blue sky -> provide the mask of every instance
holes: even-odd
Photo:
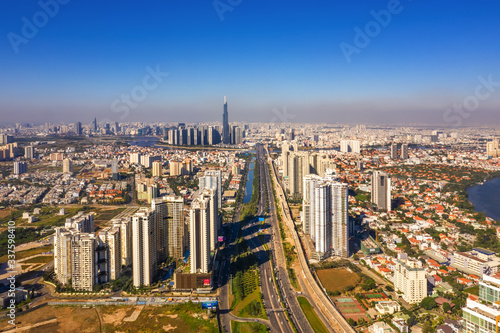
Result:
[[[5,0],[0,15],[0,122],[30,122],[89,121],[95,116],[104,121],[198,121],[221,120],[223,96],[227,94],[231,121],[272,121],[276,116],[272,109],[286,109],[296,122],[336,122],[434,123],[452,124],[442,116],[452,105],[474,95],[481,76],[485,78],[491,75],[494,82],[500,81],[500,26],[498,1],[487,0],[480,3],[448,1],[370,1],[225,0],[112,1],[107,2],[68,0],[23,1]],[[495,86],[487,98],[481,100],[460,124],[467,125],[500,123],[500,86]],[[170,73],[124,114],[112,111],[112,102],[142,87],[149,66]],[[371,12],[387,11],[392,5],[399,10],[390,16],[390,22],[373,32],[368,45],[360,48],[347,61],[340,47],[341,42],[355,47],[356,26],[363,30],[376,22]],[[59,3],[56,15],[40,14],[44,6]],[[31,24],[38,23],[37,32],[30,35],[23,30],[27,20]]]

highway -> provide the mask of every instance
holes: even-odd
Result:
[[[291,233],[293,240],[293,244],[298,254],[299,262],[303,272],[297,276],[303,286],[305,286],[304,292],[312,302],[311,303],[316,310],[316,312],[321,311],[320,317],[323,321],[326,327],[337,332],[355,332],[338,310],[331,300],[320,287],[310,271],[303,247],[295,228],[293,221],[290,214],[290,210],[283,189],[278,181],[276,171],[268,150],[266,146],[266,148],[269,164],[271,166],[272,176],[275,187],[275,191],[282,214],[283,220]]]
[[[280,234],[278,222],[276,214],[275,204],[268,169],[262,145],[257,147],[258,157],[258,161],[261,167],[261,181],[263,181],[263,187],[261,184],[261,197],[264,197],[264,193],[266,188],[268,194],[267,201],[269,208],[269,215],[266,220],[270,225],[271,237],[268,245],[272,255],[277,283],[281,293],[282,299],[291,318],[298,332],[313,332],[313,331],[298,302],[297,297],[299,295],[292,287],[286,266],[286,261]],[[262,205],[265,210],[265,204],[262,204]]]
[[[271,332],[279,332],[292,333],[294,332],[285,313],[286,309],[282,306],[273,275],[273,269],[269,257],[262,244],[258,236],[258,231],[260,225],[256,218],[242,227],[242,235],[246,240],[252,252],[256,254],[258,261],[261,293],[262,293],[264,306],[269,320],[265,321],[261,319],[247,318],[239,318],[230,313],[229,294],[229,276],[230,272],[229,261],[233,252],[234,246],[241,223],[239,220],[239,210],[237,210],[230,228],[227,246],[221,255],[222,260],[217,278],[217,282],[220,287],[219,302],[219,308],[222,328],[224,332],[231,332],[230,324],[231,320],[244,321],[251,321],[265,323],[269,328]],[[260,190],[259,203],[257,209],[257,215],[265,215],[264,184],[263,178],[261,175],[260,179]],[[262,158],[263,154],[262,148],[257,150],[257,158],[255,162],[255,168],[260,167],[260,174],[263,175],[267,169]],[[310,327],[300,332],[312,332]],[[302,314],[300,307],[297,307],[298,311]]]

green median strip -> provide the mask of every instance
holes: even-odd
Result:
[[[297,299],[304,314],[315,333],[328,333],[328,331],[315,312],[307,298],[303,297],[297,297]]]

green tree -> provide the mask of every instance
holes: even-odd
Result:
[[[445,302],[446,303],[443,303],[442,307],[444,312],[446,313],[451,310],[451,307],[449,303]]]
[[[430,297],[425,297],[421,302],[420,306],[426,310],[430,310],[437,306],[434,298]]]

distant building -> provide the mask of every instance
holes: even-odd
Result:
[[[50,161],[63,161],[64,157],[64,154],[59,152],[60,153],[51,153],[49,157],[50,159]]]
[[[25,149],[25,153],[24,155],[25,159],[33,159],[34,157],[34,147],[30,145],[31,146],[26,146]]]
[[[398,145],[397,143],[393,143],[392,145],[391,143],[391,150],[390,152],[392,161],[393,160],[397,160],[398,158]]]
[[[360,141],[358,140],[341,140],[340,145],[340,151],[343,153],[354,153],[359,154],[360,152]]]
[[[63,173],[72,173],[73,171],[73,165],[72,161],[68,158],[67,158],[63,160]]]
[[[500,153],[499,140],[497,139],[495,139],[487,143],[487,155],[493,157],[493,158],[500,157]]]
[[[228,116],[228,112],[227,101],[226,96],[224,96],[223,116],[223,128],[222,139],[224,144],[230,144],[231,142],[230,136],[230,132]]]
[[[371,201],[376,205],[379,210],[392,211],[391,200],[391,179],[387,173],[379,171],[373,171],[372,178],[372,188]]]
[[[112,180],[119,180],[120,178],[120,176],[118,166],[118,160],[115,158],[113,158],[111,168]]]
[[[130,153],[130,163],[133,164],[140,164],[141,162],[141,154],[139,153]]]
[[[16,175],[20,175],[28,172],[27,169],[27,163],[22,161],[17,161],[19,162],[14,162],[14,174]]]
[[[154,161],[152,164],[152,176],[155,177],[161,177],[162,175],[162,162],[160,161]]]
[[[408,144],[402,144],[401,149],[401,159],[403,160],[407,160],[409,157],[409,148]]]

